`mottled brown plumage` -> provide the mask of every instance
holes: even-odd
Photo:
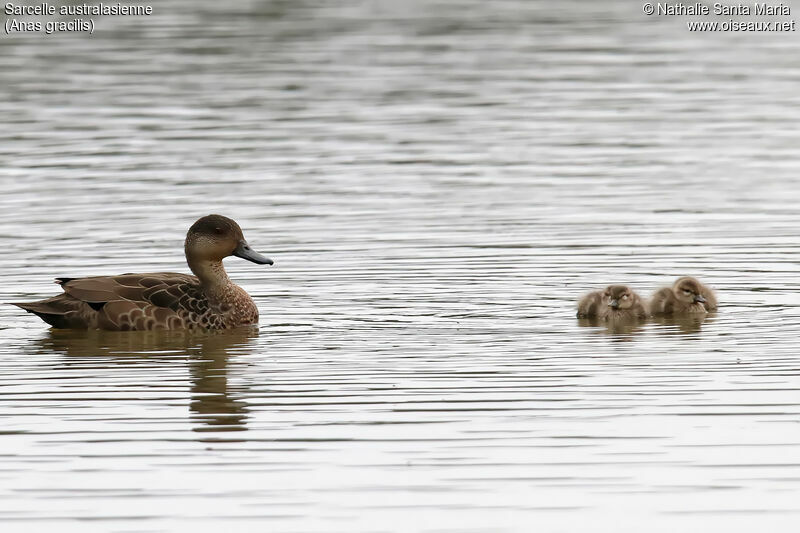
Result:
[[[79,278],[57,278],[56,282],[65,290],[62,294],[37,302],[13,304],[37,315],[55,328],[118,330],[142,330],[195,328],[217,330],[258,323],[258,309],[246,291],[231,282],[222,264],[223,257],[235,255],[259,264],[272,264],[272,261],[251,250],[236,222],[220,215],[210,215],[197,220],[186,234],[185,251],[188,264],[194,275],[167,272]]]
[[[679,316],[703,314],[717,309],[717,300],[713,291],[693,277],[685,277],[677,278],[672,287],[659,289],[651,298],[649,305],[652,315],[669,316]]]
[[[631,289],[624,285],[610,285],[603,291],[598,291],[587,294],[578,302],[577,318],[595,318],[606,321],[631,320],[645,319],[647,315],[646,309],[640,297]]]

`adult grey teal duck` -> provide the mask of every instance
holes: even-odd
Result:
[[[218,330],[256,324],[259,316],[257,307],[248,293],[229,279],[222,262],[225,257],[234,255],[258,264],[273,264],[273,261],[252,250],[245,239],[239,225],[230,218],[212,214],[198,219],[189,229],[185,242],[186,261],[194,275],[164,272],[76,278],[55,278],[65,292],[51,298],[29,303],[14,303],[19,307],[38,316],[55,328],[118,330],[192,329]]]

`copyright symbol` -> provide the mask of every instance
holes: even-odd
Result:
[[[649,16],[649,15],[653,15],[655,11],[654,5],[651,3],[645,3],[642,8],[644,13],[645,14]]]

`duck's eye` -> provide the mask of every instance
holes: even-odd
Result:
[[[215,227],[213,230],[213,232],[217,235],[221,235],[224,233],[223,229],[219,227]]]
[[[622,296],[622,300],[623,299],[625,300],[629,298],[629,295],[626,294]]]
[[[691,291],[689,290],[684,289],[683,292],[684,294],[689,295],[691,294]]]
[[[602,295],[606,298],[610,297],[610,294],[606,292],[607,293],[605,293]]]

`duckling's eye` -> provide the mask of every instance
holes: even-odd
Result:
[[[221,235],[224,233],[223,229],[219,227],[215,227],[213,230],[213,232],[217,235]]]
[[[684,289],[684,291],[683,289],[684,294],[689,295],[691,294],[691,291],[689,290]]]
[[[626,294],[622,296],[622,299],[626,299],[625,300],[629,298],[629,295]]]

